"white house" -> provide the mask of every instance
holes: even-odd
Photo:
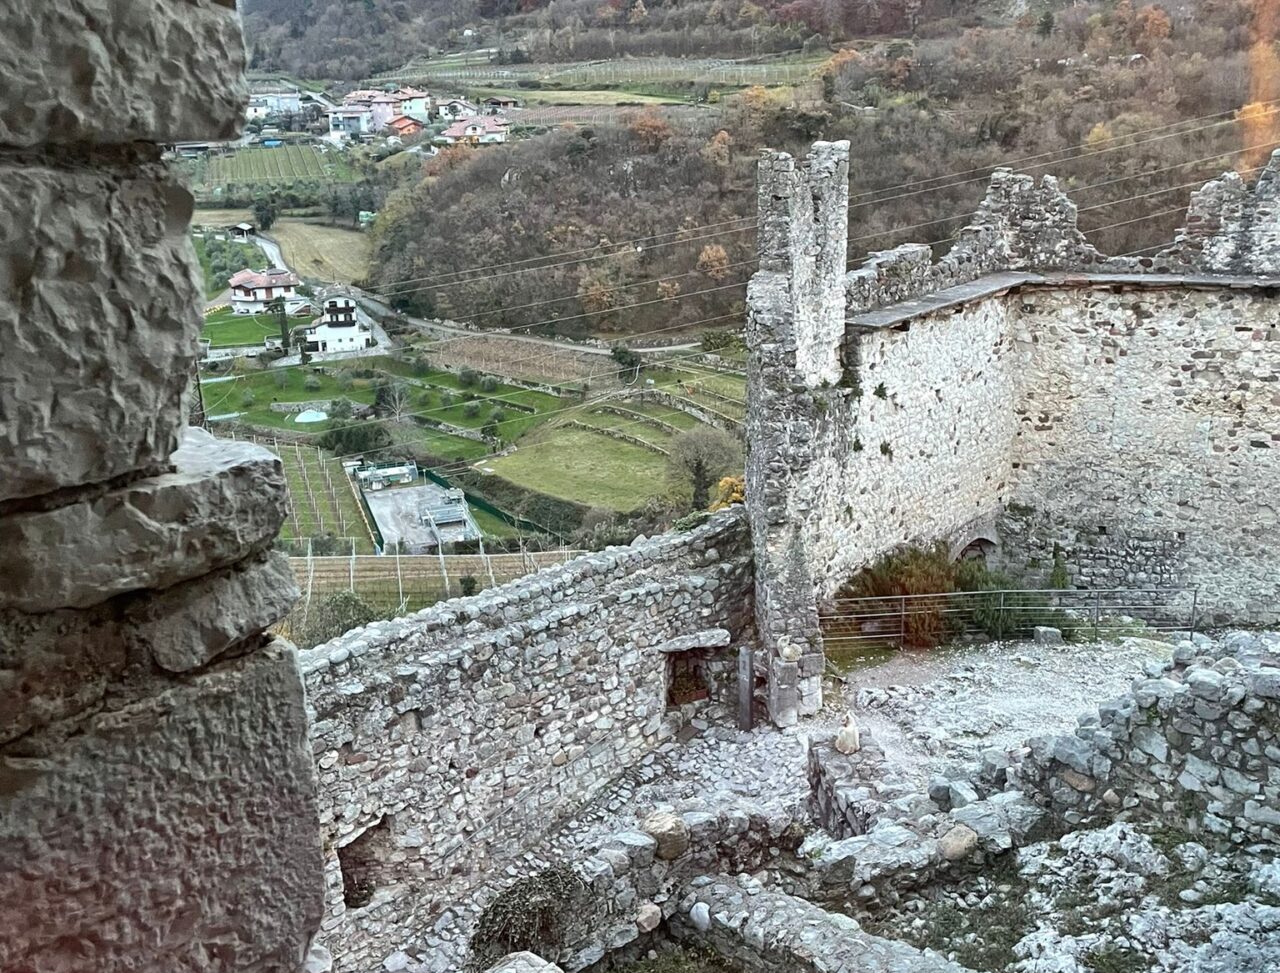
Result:
[[[495,116],[477,116],[463,119],[452,124],[436,137],[436,141],[446,144],[470,144],[474,145],[503,143],[508,139],[509,123],[506,119]]]
[[[297,113],[301,111],[301,95],[298,89],[285,87],[265,88],[252,91],[251,95],[254,100],[261,100],[271,112],[280,114]]]
[[[330,136],[335,138],[358,137],[375,131],[372,108],[357,106],[337,109],[328,113],[329,119]]]
[[[439,119],[449,121],[473,117],[481,114],[478,107],[463,99],[454,99],[437,104],[437,110]]]
[[[246,116],[247,120],[263,120],[273,112],[265,100],[259,97],[251,97],[246,110]]]
[[[274,299],[284,298],[286,310],[292,312],[301,304],[306,303],[306,299],[297,294],[296,289],[300,284],[299,278],[287,269],[267,268],[259,271],[248,269],[237,272],[229,281],[233,311],[238,314],[251,314],[264,312],[268,303]]]
[[[343,297],[325,298],[322,304],[322,316],[311,325],[294,330],[295,340],[307,353],[353,351],[371,347],[374,343],[370,327],[357,319],[355,303],[351,298]]]

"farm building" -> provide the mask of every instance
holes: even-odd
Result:
[[[516,99],[508,96],[492,96],[485,99],[483,103],[485,113],[491,115],[496,115],[504,111],[518,108],[519,104]]]

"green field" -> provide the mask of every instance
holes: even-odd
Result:
[[[570,428],[559,428],[536,436],[535,441],[523,444],[514,453],[487,461],[482,466],[517,485],[558,498],[621,512],[629,512],[643,505],[664,481],[667,472],[664,457],[650,450],[585,430]]]
[[[742,412],[743,376],[677,365],[646,372],[662,390],[677,397],[677,404],[611,399],[579,405],[576,400],[480,377],[466,384],[459,375],[393,356],[378,356],[313,368],[272,369],[235,376],[233,381],[205,383],[206,410],[212,414],[241,413],[240,421],[269,432],[274,429],[320,435],[325,426],[298,425],[290,414],[270,409],[273,402],[350,400],[353,404],[372,405],[380,387],[396,381],[408,386],[408,415],[389,426],[394,441],[418,448],[451,463],[483,460],[480,467],[520,487],[560,499],[621,512],[636,510],[651,498],[668,493],[667,454],[675,437],[701,423],[681,408],[711,409],[723,415]],[[518,447],[506,456],[491,456],[489,444],[449,431],[480,430],[496,422],[499,438]],[[481,517],[482,526],[494,536],[509,536],[509,528]],[[231,328],[250,326],[241,320],[225,320],[212,326]]]
[[[206,315],[201,337],[210,341],[212,347],[219,348],[252,345],[261,346],[265,337],[272,336],[279,336],[279,329],[273,317],[269,315],[250,315],[236,314],[230,307]]]
[[[314,145],[287,144],[276,148],[243,148],[230,153],[182,163],[190,172],[193,186],[197,191],[206,191],[218,186],[288,185],[294,183],[311,183],[328,184],[354,181],[357,177],[342,151],[337,149],[323,149]]]

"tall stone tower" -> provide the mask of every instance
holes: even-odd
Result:
[[[760,160],[758,182],[758,235],[759,269],[748,284],[748,454],[746,476],[756,561],[756,609],[759,632],[767,653],[769,713],[776,724],[789,725],[821,708],[821,678],[824,661],[803,534],[803,512],[790,485],[795,474],[812,463],[812,415],[796,408],[796,393],[836,386],[844,375],[839,353],[845,327],[844,279],[847,257],[848,189],[848,141],[815,143],[803,163],[782,152],[765,151]]]
[[[298,596],[287,562],[270,548],[285,513],[285,484],[278,458],[264,450],[185,428],[183,398],[195,366],[203,294],[188,233],[193,201],[159,159],[165,142],[238,137],[245,101],[243,40],[233,0],[8,0],[0,9],[0,407],[0,890],[0,970],[300,970],[322,911],[322,865],[313,768],[301,679],[293,646],[264,634]]]

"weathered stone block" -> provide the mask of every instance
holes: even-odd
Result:
[[[6,458],[0,481],[0,500],[30,496],[137,472],[163,472],[182,425],[181,398],[191,374],[201,322],[194,256],[186,235],[192,199],[156,165],[115,171],[0,164],[0,208],[9,215],[0,225],[0,381],[0,451]],[[57,4],[12,5],[37,10]],[[21,60],[33,60],[28,49]]]
[[[173,672],[186,672],[204,665],[238,641],[263,630],[286,616],[300,594],[287,556],[275,552],[264,559],[223,571],[136,601],[127,612],[129,642],[146,649],[159,666]]]
[[[172,671],[187,671],[205,664],[236,643],[263,630],[285,616],[299,594],[286,556],[275,553],[171,588],[159,594],[126,595],[90,609],[66,609],[38,614],[0,610],[0,744],[31,730],[82,711],[102,698],[112,680],[120,676],[131,658],[135,664],[152,660]]]
[[[285,517],[285,483],[279,457],[249,443],[218,441],[201,429],[187,429],[182,447],[173,453],[174,472],[138,481],[92,500],[45,511],[18,514],[0,520],[0,550],[7,583],[0,591],[0,607],[39,613],[65,607],[87,607],[129,590],[161,589],[232,564],[270,545]]]
[[[0,611],[0,743],[6,743],[34,728],[84,710],[102,698],[110,681],[124,670],[128,653],[120,626],[113,621],[110,607],[100,611],[69,610],[35,615],[14,611]]]
[[[300,675],[292,646],[278,641],[267,648],[150,699],[89,720],[82,733],[40,759],[0,758],[0,911],[6,931],[0,938],[0,970],[82,967],[88,955],[100,970],[275,971],[298,968],[322,913],[322,866],[314,775]]]
[[[231,138],[238,135],[246,98],[244,78],[245,48],[233,0],[67,0],[63,2],[8,3],[0,7],[0,70],[6,81],[0,92],[0,145],[27,147],[44,144],[101,143]]]

